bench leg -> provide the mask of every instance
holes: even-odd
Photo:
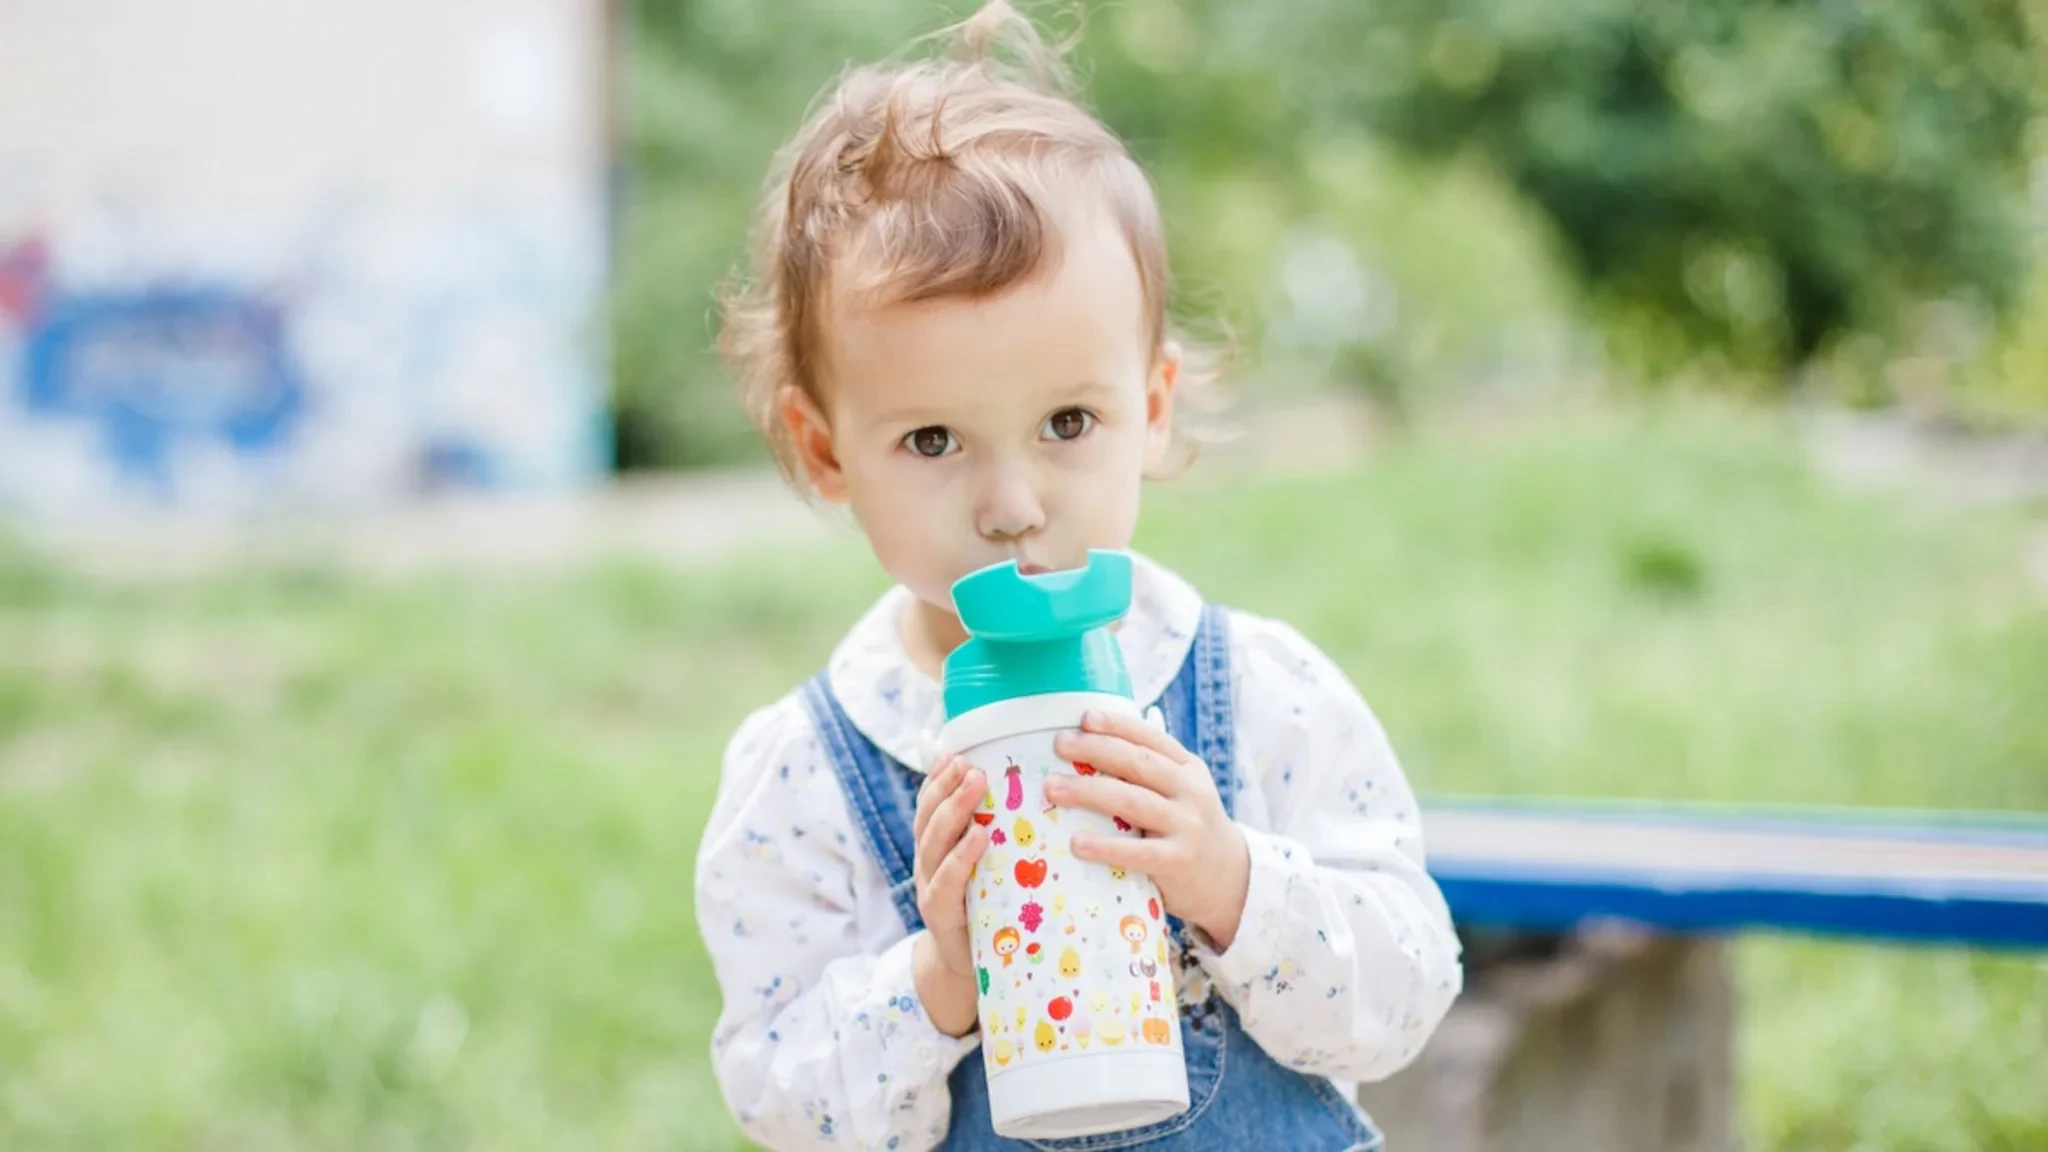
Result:
[[[1467,989],[1417,1063],[1385,1082],[1362,1086],[1360,1100],[1387,1134],[1388,1152],[1649,1152],[1734,1152],[1734,995],[1725,949],[1720,940],[1659,936],[1616,927],[1556,935],[1474,936],[1467,941]]]

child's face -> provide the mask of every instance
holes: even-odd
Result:
[[[1122,233],[1107,218],[1078,216],[1063,230],[1063,257],[1057,267],[990,300],[943,299],[841,314],[828,325],[824,411],[797,394],[784,407],[810,478],[823,498],[851,505],[885,570],[927,603],[950,612],[952,582],[981,567],[1013,559],[1027,572],[1078,567],[1090,548],[1126,548],[1136,524],[1143,475],[1170,442],[1173,363],[1150,346],[1138,273]]]

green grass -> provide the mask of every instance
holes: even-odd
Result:
[[[602,565],[561,577],[361,584],[314,572],[146,587],[85,584],[23,560],[0,558],[0,1148],[736,1148],[705,1057],[717,1000],[691,919],[690,866],[726,735],[741,716],[812,669],[884,580],[856,542],[756,554],[702,574]],[[2048,601],[2021,576],[2022,514],[1956,512],[1896,498],[1834,494],[1804,472],[1776,429],[1752,420],[1685,413],[1563,426],[1487,446],[1427,439],[1399,448],[1358,476],[1212,491],[1193,482],[1157,489],[1140,543],[1224,600],[1285,616],[1333,653],[1374,701],[1423,790],[2048,809]],[[2048,1146],[2048,969],[2033,958],[1761,939],[1742,944],[1744,1127],[1753,1149],[2015,1149]]]

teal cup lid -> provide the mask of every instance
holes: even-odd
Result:
[[[1013,560],[982,569],[958,580],[952,588],[954,606],[970,638],[948,655],[943,666],[943,694],[947,719],[1002,700],[1056,692],[1098,692],[1134,696],[1121,653],[1109,626],[1129,612],[1133,592],[1132,561],[1128,552],[1092,549],[1085,567],[1024,576]]]

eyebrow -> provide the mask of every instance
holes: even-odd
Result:
[[[945,423],[953,410],[930,407],[910,407],[884,410],[873,417],[873,423],[887,425],[907,424],[921,426]]]
[[[1114,385],[1093,379],[1079,382],[1068,389],[1068,394],[1084,398],[1112,397],[1118,390]]]
[[[928,406],[913,406],[885,410],[874,416],[874,422],[880,424],[908,424],[922,426],[945,423],[957,409]],[[1117,390],[1115,386],[1101,381],[1090,379],[1066,385],[1050,393],[1063,402],[1078,402],[1103,399],[1114,395]]]

